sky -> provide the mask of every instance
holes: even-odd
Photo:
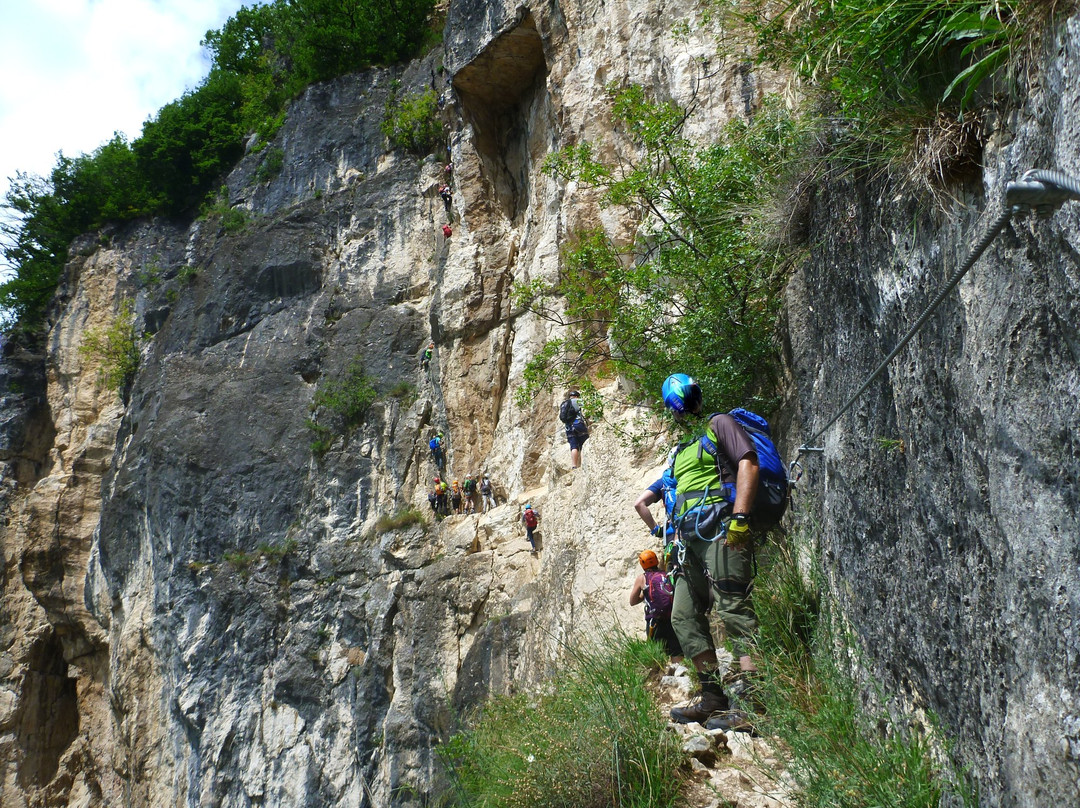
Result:
[[[198,86],[209,70],[209,57],[200,44],[207,31],[218,28],[242,6],[258,4],[252,0],[0,0],[0,198],[6,195],[10,179],[19,171],[46,177],[55,165],[58,152],[71,157],[92,152],[120,131],[131,141],[138,137],[145,121],[166,104]]]

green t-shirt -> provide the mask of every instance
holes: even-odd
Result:
[[[692,441],[676,455],[673,472],[677,482],[676,495],[681,499],[675,512],[680,515],[691,507],[725,500],[722,483],[735,483],[739,462],[750,454],[756,456],[756,450],[750,438],[733,417],[727,414],[717,414],[710,419],[706,434],[718,449],[715,458],[703,449],[699,440]]]

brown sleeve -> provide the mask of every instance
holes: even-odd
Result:
[[[739,462],[748,456],[752,456],[757,461],[756,449],[750,438],[734,418],[727,414],[718,414],[711,419],[710,427],[718,439],[719,458],[722,471],[722,478],[724,482],[734,482],[737,475]]]

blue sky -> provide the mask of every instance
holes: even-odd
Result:
[[[7,193],[8,179],[18,171],[47,176],[55,164],[58,151],[70,156],[90,153],[120,131],[131,141],[140,134],[143,123],[163,106],[199,84],[209,68],[208,57],[199,44],[207,30],[218,28],[242,6],[259,4],[254,0],[19,0],[0,0],[0,196]]]

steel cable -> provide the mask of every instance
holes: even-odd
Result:
[[[1008,222],[1013,215],[1027,208],[1046,209],[1055,207],[1070,199],[1080,199],[1080,181],[1058,170],[1032,169],[1025,173],[1021,180],[1007,184],[1005,198],[1005,209],[990,226],[964,262],[948,279],[912,326],[894,348],[828,422],[816,432],[799,449],[791,467],[795,468],[800,457],[808,451],[822,451],[810,448],[854,403],[884,371],[888,365],[911,340],[945,298],[971,268]]]

